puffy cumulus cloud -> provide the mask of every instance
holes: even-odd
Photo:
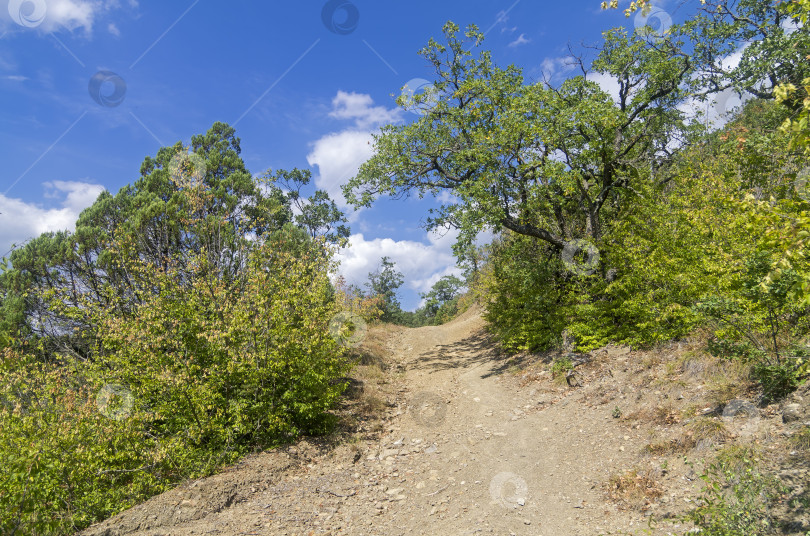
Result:
[[[550,83],[555,84],[561,83],[571,76],[578,76],[582,74],[581,71],[577,70],[578,65],[576,59],[570,56],[560,56],[562,57],[545,58],[542,62],[539,68],[540,73],[544,79]],[[613,98],[614,102],[618,102],[619,90],[619,84],[616,78],[608,74],[604,73],[591,72],[587,74],[587,79],[598,84],[601,88]]]
[[[308,165],[318,167],[318,173],[315,179],[315,183],[318,188],[326,191],[342,208],[346,208],[347,204],[340,187],[356,174],[361,164],[373,155],[371,132],[355,130],[347,130],[340,132],[329,134],[315,141],[311,151],[307,156]]]
[[[452,252],[452,246],[457,237],[457,232],[447,232],[443,234],[431,232],[426,234],[426,243],[412,240],[394,240],[389,238],[365,239],[364,234],[355,234],[350,237],[350,246],[339,253],[340,266],[339,272],[350,283],[361,285],[367,281],[368,273],[373,272],[378,266],[381,258],[385,256],[390,257],[396,264],[397,270],[403,273],[406,282],[405,286],[413,292],[427,292],[438,279],[444,275],[453,274],[460,275],[461,270],[457,268]]]
[[[401,117],[401,110],[375,106],[371,95],[339,91],[332,101],[332,109],[329,115],[334,118],[353,121],[353,125],[344,130],[327,134],[314,142],[307,158],[309,165],[318,167],[318,173],[315,178],[315,186],[328,192],[341,208],[346,208],[347,204],[340,187],[356,174],[361,164],[373,155],[372,132],[382,125],[399,121]]]
[[[460,203],[461,199],[454,195],[447,189],[442,189],[436,197],[436,200],[440,203],[444,205],[451,205]]]
[[[332,118],[354,120],[356,129],[365,129],[399,121],[401,117],[402,110],[398,108],[388,109],[383,106],[374,106],[373,100],[370,95],[351,92],[338,91],[332,102],[333,109],[329,114]]]
[[[82,210],[92,205],[104,188],[100,185],[74,181],[53,181],[43,184],[46,188],[45,198],[57,200],[59,206],[55,208],[45,208],[40,205],[26,202],[0,194],[0,254],[7,252],[13,244],[20,244],[29,239],[49,231],[72,230],[78,217]]]
[[[78,28],[83,28],[87,33],[91,32],[94,20],[97,15],[98,11],[102,8],[102,4],[94,2],[85,2],[74,0],[50,0],[48,3],[48,11],[42,28],[48,31],[52,31],[61,25],[71,30]]]

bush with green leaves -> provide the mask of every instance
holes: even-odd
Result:
[[[686,515],[687,519],[695,524],[698,530],[697,534],[708,536],[756,536],[771,534],[775,525],[772,516],[772,506],[783,491],[777,479],[765,472],[760,465],[756,451],[750,447],[734,446],[726,449],[718,455],[717,459],[708,465],[701,477],[705,484],[703,491],[696,502],[698,506]]]
[[[4,379],[0,412],[0,462],[7,471],[0,493],[0,521],[6,534],[20,520],[19,533],[65,533],[122,510],[184,478],[197,478],[253,449],[270,447],[305,433],[325,432],[331,424],[329,411],[345,386],[340,380],[349,368],[343,351],[329,333],[328,322],[337,311],[328,275],[328,251],[314,241],[303,251],[290,245],[290,233],[257,239],[246,256],[247,266],[241,279],[225,283],[212,268],[204,251],[184,259],[173,259],[161,267],[123,255],[119,261],[134,282],[136,307],[122,307],[122,298],[110,290],[108,306],[92,311],[97,349],[89,361],[65,355],[58,364],[45,364],[26,354],[16,355],[8,348],[2,362]],[[108,406],[111,393],[123,393],[123,406]],[[58,293],[47,297],[57,309]],[[62,315],[69,316],[72,312],[62,304]],[[179,278],[186,279],[186,286],[176,285]]]
[[[6,347],[0,366],[3,381],[0,385],[0,464],[4,468],[0,477],[0,533],[9,535],[40,534],[70,534],[96,521],[110,516],[166,489],[185,474],[184,467],[174,459],[176,452],[163,448],[159,439],[149,433],[145,416],[138,411],[121,420],[108,418],[98,408],[97,397],[104,384],[74,367],[45,364],[37,360],[32,353],[19,352]]]
[[[485,317],[490,324],[490,328],[505,349],[516,351],[526,349],[548,349],[560,343],[560,335],[565,326],[565,317],[560,306],[564,296],[561,277],[561,268],[554,253],[537,241],[527,237],[512,235],[495,242],[490,255],[488,272],[483,277],[482,285],[485,289]]]
[[[785,184],[802,164],[787,148],[789,139],[777,129],[785,113],[774,103],[752,102],[723,131],[697,136],[695,144],[681,150],[677,162],[663,172],[671,176],[664,187],[637,185],[632,201],[615,210],[613,219],[604,222],[602,239],[596,243],[601,259],[591,275],[570,273],[554,249],[526,236],[505,235],[493,248],[489,259],[491,270],[484,279],[488,291],[487,318],[505,346],[512,350],[548,348],[560,344],[563,328],[576,341],[577,349],[588,350],[614,341],[642,347],[682,337],[707,321],[716,334],[715,343],[738,346],[744,341],[759,352],[751,362],[765,360],[766,366],[754,368],[767,393],[790,389],[783,373],[790,363],[806,367],[807,360],[783,359],[797,354],[784,351],[788,344],[810,332],[806,304],[795,296],[798,278],[785,268],[778,283],[773,275],[780,259],[791,248],[768,236],[789,237],[791,218],[802,213],[791,184]],[[745,197],[751,193],[780,200],[779,211],[770,204],[752,205]]]
[[[138,225],[118,226],[96,244],[104,256],[104,274],[91,291],[63,284],[35,285],[26,291],[51,324],[51,332],[12,338],[2,350],[0,397],[0,531],[4,534],[67,534],[112,515],[189,478],[199,478],[253,450],[273,447],[307,433],[326,433],[335,421],[330,411],[345,388],[344,378],[351,364],[344,349],[329,331],[330,321],[339,313],[338,294],[329,279],[334,270],[332,240],[288,221],[274,221],[274,207],[284,211],[284,204],[265,203],[266,215],[235,216],[225,206],[211,207],[218,194],[203,182],[176,189],[172,234],[186,243],[143,254],[149,238]],[[64,277],[56,268],[47,268],[53,277]],[[77,252],[67,248],[67,258]]]

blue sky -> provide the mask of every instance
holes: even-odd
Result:
[[[432,78],[425,62],[417,53],[431,37],[440,38],[442,24],[450,19],[463,26],[473,22],[488,34],[484,44],[501,66],[513,63],[523,68],[528,80],[564,75],[567,47],[599,43],[601,31],[620,24],[631,28],[640,21],[624,17],[620,11],[602,12],[598,0],[543,2],[536,0],[458,0],[393,2],[346,0],[293,2],[105,0],[0,0],[0,79],[3,169],[0,181],[0,253],[43,231],[70,228],[81,210],[91,204],[102,188],[114,192],[137,178],[142,158],[178,141],[189,142],[192,135],[205,132],[215,120],[233,124],[242,143],[242,157],[256,176],[269,168],[309,167],[319,186],[334,194],[370,153],[369,137],[381,124],[412,121],[418,116],[395,108],[394,98],[409,81]],[[436,279],[455,270],[451,250],[453,235],[429,236],[420,225],[435,200],[379,201],[374,207],[351,215],[352,246],[342,253],[342,271],[351,281],[362,282],[384,254],[393,258],[407,278],[400,296],[404,307],[412,310]],[[663,4],[657,23],[670,17]]]

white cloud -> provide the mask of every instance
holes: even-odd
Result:
[[[117,26],[113,23],[109,23],[107,28],[108,28],[109,33],[117,37],[120,36],[120,31]]]
[[[326,191],[344,209],[347,205],[340,187],[355,176],[361,164],[373,155],[371,132],[346,129],[346,131],[328,134],[315,142],[311,151],[307,156],[308,165],[318,167],[318,173],[315,179],[315,183],[318,188]]]
[[[442,235],[432,232],[425,235],[427,243],[409,240],[396,241],[389,238],[365,239],[363,234],[355,234],[350,237],[350,246],[339,253],[338,257],[341,262],[339,271],[349,283],[361,285],[367,281],[368,274],[377,268],[381,258],[385,256],[390,257],[396,264],[396,269],[403,273],[406,282],[405,286],[414,292],[427,292],[440,277],[451,274],[460,275],[462,271],[455,266],[456,262],[452,254],[452,246],[457,237],[457,232],[447,232]]]
[[[100,8],[102,7],[100,3],[95,3],[72,0],[52,0],[48,2],[47,13],[45,20],[43,24],[43,29],[47,31],[52,31],[56,29],[60,26],[65,27],[71,30],[78,28],[83,28],[87,33],[91,32],[94,20]]]
[[[12,81],[23,81],[28,80],[28,77],[20,75],[7,75],[2,77],[4,79]]]
[[[513,48],[530,43],[531,41],[525,37],[525,34],[521,33],[518,37],[518,38],[511,42],[508,46]]]
[[[687,101],[678,106],[678,109],[684,113],[687,118],[694,119],[700,112],[701,116],[701,122],[712,128],[721,128],[727,124],[743,104],[752,98],[750,94],[743,94],[742,96],[732,89],[727,89],[714,95],[704,102],[701,102],[695,99]]]
[[[20,244],[47,231],[73,230],[76,221],[82,210],[90,206],[105,188],[100,185],[74,181],[54,181],[43,184],[47,188],[45,198],[61,199],[60,206],[56,208],[44,208],[40,205],[26,202],[0,194],[0,254],[7,252],[13,244]]]
[[[750,94],[740,95],[732,89],[728,89],[713,95],[703,103],[697,99],[690,99],[680,104],[678,108],[689,119],[696,119],[700,113],[701,122],[712,128],[721,128],[732,118],[735,111],[747,101],[752,98]],[[734,52],[718,61],[723,69],[729,70],[737,67],[741,61],[744,51],[750,44],[745,44]]]
[[[374,106],[372,97],[367,94],[339,91],[332,101],[333,108],[329,115],[334,118],[354,120],[356,129],[366,129],[372,127],[378,127],[384,124],[396,122],[401,118],[401,108],[387,109],[382,106]]]
[[[600,86],[602,90],[609,94],[615,103],[619,104],[619,97],[620,87],[618,79],[611,75],[606,73],[589,73],[588,78],[591,81],[595,82]]]
[[[450,190],[444,189],[436,196],[436,200],[440,203],[446,205],[457,204],[461,201],[457,196],[453,195]]]
[[[318,173],[315,179],[316,186],[326,191],[341,208],[346,208],[347,204],[340,187],[357,174],[360,165],[373,155],[373,143],[372,132],[384,124],[396,122],[401,119],[401,109],[388,109],[382,106],[375,106],[370,95],[339,91],[332,101],[333,108],[329,115],[337,119],[352,120],[354,125],[344,130],[328,134],[315,141],[307,158],[309,165],[318,167]]]

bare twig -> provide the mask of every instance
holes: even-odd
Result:
[[[448,488],[449,486],[450,485],[446,485],[445,487],[439,489],[434,492],[425,495],[428,496],[433,496]]]
[[[351,493],[347,494],[340,494],[327,489],[324,489],[316,488],[316,492],[325,492],[333,495],[339,497],[350,497],[356,494],[356,490],[353,490]]]

